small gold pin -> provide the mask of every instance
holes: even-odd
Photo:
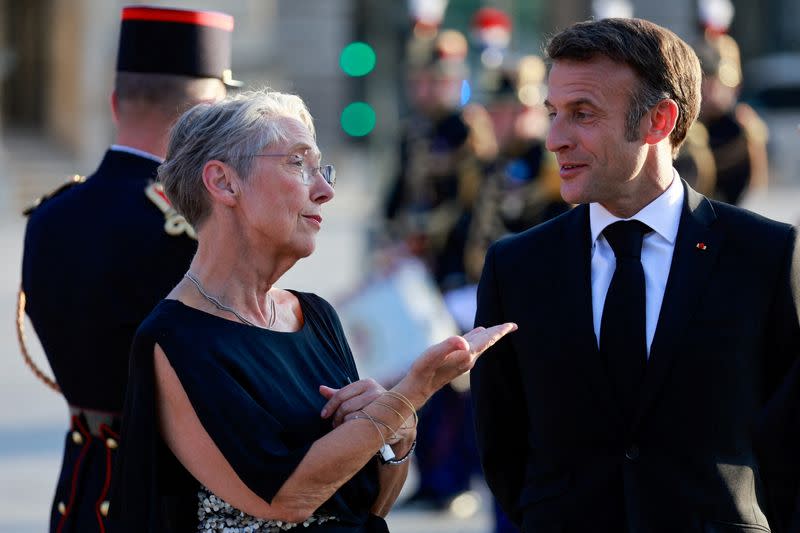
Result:
[[[698,242],[696,245],[696,248],[702,251],[705,251],[707,248],[706,244],[702,242]]]

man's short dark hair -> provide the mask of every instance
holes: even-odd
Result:
[[[189,108],[197,103],[207,84],[214,84],[222,86],[222,81],[212,78],[198,78],[179,75],[117,71],[115,82],[115,92],[121,105],[131,105],[144,106],[149,109],[157,111],[165,117],[178,117]]]
[[[588,61],[600,56],[604,56],[615,62],[627,65],[634,71],[640,81],[640,87],[631,89],[631,101],[626,122],[626,136],[631,142],[639,138],[638,129],[642,117],[660,101],[668,98],[674,100],[678,106],[679,114],[670,139],[674,156],[686,137],[688,129],[697,117],[700,109],[702,76],[698,58],[690,46],[671,31],[648,21],[640,19],[610,19],[577,23],[553,37],[546,46],[546,52],[550,60]]]

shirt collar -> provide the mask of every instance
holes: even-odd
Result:
[[[160,164],[164,162],[164,159],[160,157],[146,151],[123,145],[114,144],[110,146],[110,150],[124,152],[128,153],[152,160]]]
[[[589,207],[592,242],[594,244],[604,229],[612,223],[622,220],[638,220],[646,224],[671,244],[674,244],[678,231],[685,192],[679,175],[673,168],[673,180],[669,187],[660,195],[637,213],[628,219],[619,218],[612,214],[604,207],[598,203],[590,203]]]

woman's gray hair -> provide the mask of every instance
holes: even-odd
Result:
[[[210,160],[219,160],[233,167],[241,179],[248,180],[251,171],[255,155],[268,145],[288,140],[286,130],[280,119],[291,118],[301,122],[315,135],[313,120],[307,107],[299,96],[268,90],[244,92],[215,103],[204,103],[195,106],[183,114],[172,129],[165,161],[158,167],[158,178],[163,183],[165,192],[174,207],[193,226],[198,227],[210,213],[210,201],[202,179],[203,166]]]

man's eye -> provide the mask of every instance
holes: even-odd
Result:
[[[298,156],[292,156],[289,161],[289,163],[298,166],[302,167],[304,163],[304,159],[302,157]]]

